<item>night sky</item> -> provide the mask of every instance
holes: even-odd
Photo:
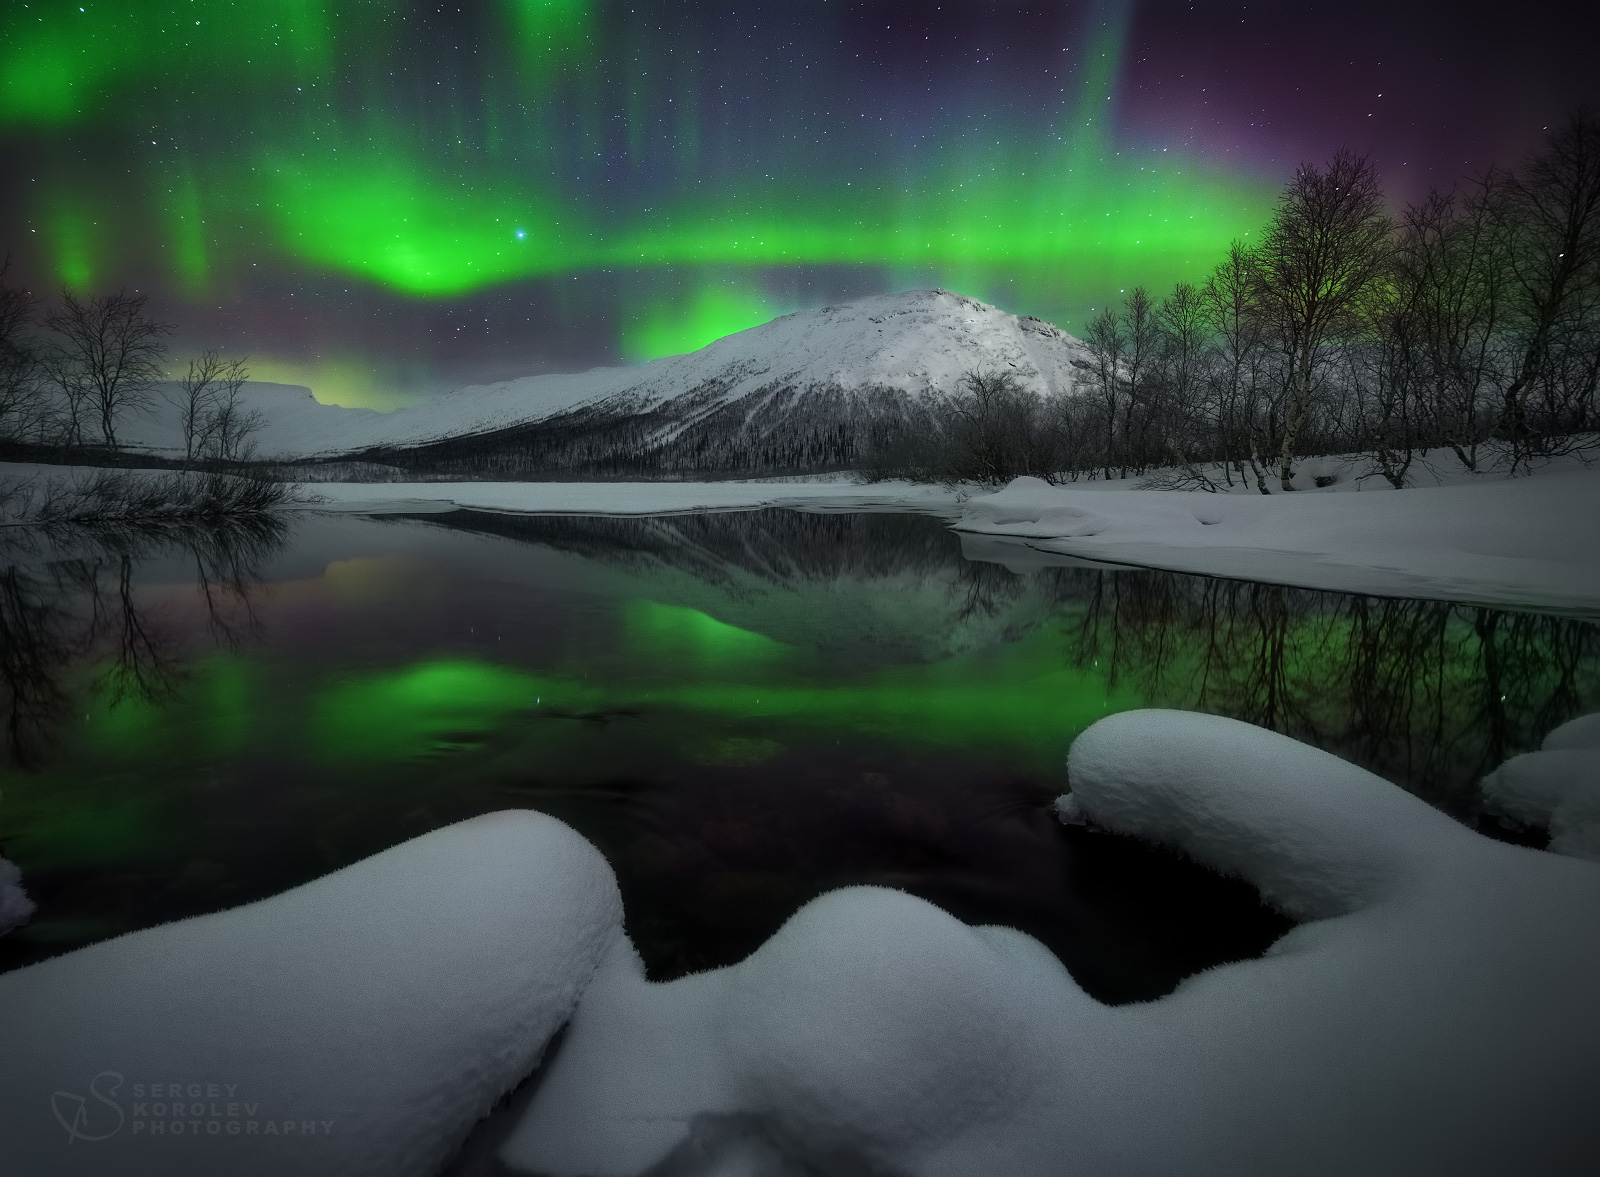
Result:
[[[1086,311],[1134,284],[1202,277],[1229,240],[1259,230],[1284,179],[1299,160],[1322,160],[1342,144],[1375,157],[1395,205],[1495,163],[1514,163],[1576,102],[1600,103],[1600,5],[1530,0],[1517,4],[1094,2],[757,3],[495,0],[434,6],[367,0],[6,0],[0,58],[0,245],[14,256],[13,278],[40,294],[140,289],[178,330],[177,352],[212,346],[249,359],[255,377],[310,384],[323,400],[385,407],[436,386],[674,354],[781,313],[875,292],[940,284],[1081,332]]]

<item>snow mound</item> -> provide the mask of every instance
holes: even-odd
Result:
[[[307,390],[287,386],[247,385],[247,403],[267,419],[257,440],[262,457],[285,458],[337,454],[378,446],[411,444],[507,428],[583,407],[599,407],[627,416],[690,397],[694,415],[761,390],[884,389],[951,394],[967,370],[1005,370],[1034,392],[1068,392],[1087,356],[1083,343],[1039,319],[1013,315],[969,297],[942,290],[914,290],[791,314],[714,342],[699,351],[631,367],[599,368],[582,373],[542,375],[458,389],[389,413],[318,405]],[[128,442],[167,451],[181,446],[175,409],[164,405],[154,418],[128,424]]]
[[[553,818],[506,811],[438,830],[303,886],[247,907],[141,931],[0,977],[0,1128],[11,1172],[64,1174],[432,1174],[493,1102],[531,1070],[620,930],[620,899],[610,869],[592,846]]]
[[[1206,970],[1158,1001],[1110,1008],[1089,998],[1044,946],[1012,929],[970,927],[915,897],[876,887],[843,888],[811,902],[743,963],[664,984],[650,983],[624,935],[615,879],[597,851],[558,821],[528,813],[499,813],[435,832],[268,901],[135,934],[0,977],[0,1130],[22,1173],[433,1173],[492,1101],[530,1071],[563,1021],[571,1027],[499,1154],[510,1170],[557,1177],[732,1173],[1056,1177],[1060,1174],[1585,1174],[1592,1170],[1592,1110],[1600,1089],[1600,866],[1487,840],[1367,772],[1283,736],[1212,715],[1148,710],[1110,716],[1084,731],[1070,750],[1067,817],[1160,844],[1254,884],[1270,903],[1303,921],[1264,957]],[[249,1121],[275,1130],[233,1134],[221,1125]],[[1587,755],[1587,749],[1551,748],[1537,756]]]
[[[564,1177],[658,1173],[782,1172],[1057,1175],[1065,1171],[1105,1174],[1587,1173],[1592,1159],[1592,1104],[1600,1089],[1600,938],[1594,934],[1600,867],[1484,839],[1384,781],[1318,750],[1230,719],[1152,710],[1108,717],[1078,737],[1069,761],[1073,808],[1088,822],[1160,843],[1253,882],[1272,903],[1306,921],[1263,958],[1209,970],[1159,1001],[1110,1009],[1088,998],[1044,947],[1016,931],[968,927],[928,904],[897,892],[855,887],[816,899],[741,965],[666,984],[649,984],[629,952],[617,950],[581,1004],[570,1035],[501,1156],[512,1170]]]
[[[1554,751],[1580,749],[1600,750],[1600,711],[1575,718],[1551,731],[1541,743],[1541,750]]]
[[[8,860],[0,857],[0,936],[27,923],[35,912],[35,905],[22,886],[20,869]]]
[[[1549,851],[1600,862],[1600,712],[1576,718],[1548,734],[1539,751],[1515,756],[1487,775],[1481,783],[1484,811],[1522,826],[1547,830],[1550,836]]]

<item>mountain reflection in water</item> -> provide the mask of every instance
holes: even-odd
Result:
[[[970,921],[1016,925],[1049,945],[1091,993],[1111,1002],[1155,997],[1201,967],[1258,953],[1288,926],[1246,887],[1122,838],[1059,826],[1048,805],[1067,785],[1063,757],[1074,735],[1103,714],[1139,705],[1203,709],[1274,728],[1363,764],[1466,820],[1475,820],[1475,780],[1600,698],[1596,625],[1583,620],[1049,561],[1017,543],[961,541],[936,520],[908,515],[759,512],[644,518],[533,517],[464,512],[414,517],[307,517],[269,528],[13,538],[0,575],[0,684],[11,764],[0,780],[0,852],[18,863],[40,910],[32,925],[0,939],[0,968],[13,967],[112,933],[265,896],[448,822],[503,807],[532,807],[566,820],[606,852],[623,888],[629,931],[658,979],[739,960],[816,893],[855,882],[903,887]]]

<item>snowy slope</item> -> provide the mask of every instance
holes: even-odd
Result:
[[[891,389],[909,393],[954,391],[967,370],[1006,369],[1036,391],[1066,392],[1073,388],[1074,361],[1087,362],[1082,343],[1038,319],[1016,316],[970,298],[942,290],[921,290],[865,298],[844,305],[791,314],[717,341],[692,354],[661,359],[637,367],[601,368],[578,374],[541,375],[488,385],[468,386],[389,413],[321,406],[303,389],[261,384],[248,386],[250,401],[268,420],[258,442],[262,457],[327,455],[385,445],[409,444],[506,428],[583,407],[600,408],[621,417],[680,401],[684,411],[671,414],[678,427],[739,398],[782,391]],[[166,407],[149,419],[128,422],[128,442],[163,450],[179,444],[175,413]]]

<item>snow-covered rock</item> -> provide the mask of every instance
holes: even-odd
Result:
[[[15,864],[4,858],[0,858],[0,936],[27,923],[35,912],[35,905],[21,884],[21,871]]]
[[[1549,851],[1600,862],[1600,712],[1575,718],[1548,734],[1538,751],[1513,757],[1485,777],[1480,786],[1485,811],[1518,825],[1547,830],[1550,836]]]
[[[791,314],[716,341],[694,353],[660,359],[634,367],[598,368],[583,373],[542,375],[458,389],[389,413],[317,405],[308,390],[276,385],[246,385],[247,407],[261,411],[267,423],[256,440],[262,457],[297,457],[343,453],[370,447],[410,444],[502,429],[585,407],[625,416],[657,410],[674,401],[670,427],[676,430],[730,402],[761,393],[765,399],[822,389],[847,393],[881,389],[948,394],[957,390],[963,374],[973,369],[1009,371],[1025,386],[1039,392],[1069,392],[1087,354],[1081,342],[1037,318],[1016,316],[966,296],[942,290],[914,290]],[[169,451],[181,445],[175,408],[162,404],[154,416],[125,424],[126,443]]]
[[[1230,719],[1154,710],[1108,717],[1078,737],[1069,760],[1075,810],[1088,822],[1174,847],[1211,867],[1251,880],[1269,901],[1304,921],[1264,958],[1211,969],[1156,1002],[1109,1009],[1087,997],[1050,953],[1019,932],[968,927],[916,898],[875,888],[852,888],[819,898],[741,965],[663,985],[648,984],[629,954],[619,951],[581,1005],[570,1036],[501,1156],[515,1172],[606,1177],[637,1173],[781,1172],[971,1174],[1583,1173],[1592,1165],[1591,1105],[1600,1091],[1600,935],[1600,867],[1486,840],[1386,782],[1318,750]]]
[[[531,1070],[620,931],[620,899],[609,866],[589,843],[555,820],[533,813],[506,811],[443,828],[276,897],[242,908],[141,931],[0,977],[0,1172],[24,1174],[262,1174],[433,1174],[493,1102]]]

